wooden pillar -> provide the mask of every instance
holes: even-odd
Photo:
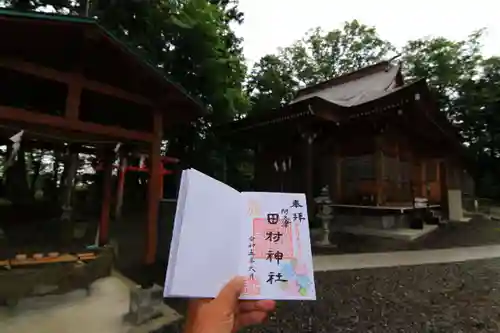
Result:
[[[426,170],[427,160],[423,158],[421,161],[421,167],[420,180],[421,186],[420,193],[422,197],[427,197],[425,198],[429,199],[427,193],[427,179]]]
[[[74,226],[73,211],[73,200],[75,180],[78,167],[78,154],[77,147],[71,147],[66,158],[65,168],[67,168],[66,176],[63,180],[63,184],[62,189],[63,189],[62,202],[62,213],[61,220],[63,224],[62,229],[62,237],[65,244],[71,244],[73,237]]]
[[[398,135],[395,137],[397,138],[395,144],[395,163],[396,167],[395,167],[394,171],[398,173],[397,175],[394,175],[393,180],[397,184],[394,184],[393,189],[398,192],[393,196],[399,201],[403,201],[403,196],[401,192],[401,180],[403,176],[402,173],[401,161],[400,156],[400,136]]]
[[[335,162],[336,174],[335,172],[336,180],[335,179],[336,188],[335,190],[336,194],[335,200],[337,203],[341,202],[342,198],[342,159],[340,145],[337,143],[335,143]]]
[[[78,167],[78,153],[74,146],[70,148],[73,148],[69,150],[66,159],[64,167],[67,168],[63,182],[63,187],[62,204],[63,210],[71,211],[72,201],[72,197],[75,179]]]
[[[80,104],[82,89],[83,76],[79,73],[73,75],[71,81],[68,85],[68,91],[66,99],[65,116],[68,120],[79,120],[79,112]]]
[[[99,244],[100,246],[104,245],[108,242],[109,238],[110,208],[111,210],[112,184],[112,169],[113,161],[112,154],[108,153],[104,156],[103,165],[103,192],[101,214],[99,228]]]
[[[384,195],[385,173],[385,168],[383,148],[383,138],[380,134],[376,139],[375,153],[376,173],[376,206],[384,204]]]
[[[157,242],[157,231],[159,208],[159,200],[161,193],[161,183],[159,180],[161,176],[161,151],[162,129],[163,125],[162,114],[159,110],[154,110],[153,116],[154,124],[154,139],[151,145],[150,158],[149,157],[150,167],[150,171],[148,183],[148,207],[146,241],[146,251],[145,264],[153,264],[156,258]]]
[[[305,187],[306,196],[308,207],[308,213],[311,219],[313,216],[315,211],[314,192],[314,141],[317,135],[314,133],[308,132],[310,133],[303,133],[302,136],[305,140]]]

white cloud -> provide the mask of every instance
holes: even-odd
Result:
[[[382,37],[389,40],[397,46],[402,46],[407,40],[428,36],[442,36],[453,39],[462,39],[475,30],[487,27],[488,33],[484,40],[484,53],[488,55],[500,54],[500,21],[498,17],[500,3],[490,0],[461,1],[439,0],[421,0],[417,2],[389,0],[350,0],[345,1],[323,0],[240,0],[240,9],[245,15],[245,21],[243,25],[236,27],[237,34],[244,39],[244,50],[248,63],[258,61],[263,55],[275,52],[278,47],[285,47],[302,37],[308,30],[319,26],[326,30],[340,27],[344,21],[356,19],[365,24],[375,26]]]

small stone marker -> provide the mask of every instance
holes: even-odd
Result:
[[[125,320],[135,325],[140,325],[151,319],[162,315],[163,297],[163,289],[155,284],[150,288],[144,289],[139,286],[130,290],[130,298],[129,313],[125,316]]]

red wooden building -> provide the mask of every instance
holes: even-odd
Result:
[[[70,150],[70,154],[86,151],[95,153],[105,165],[104,190],[100,223],[100,244],[106,244],[109,238],[110,204],[114,191],[111,180],[112,163],[116,157],[114,150],[118,143],[128,147],[135,153],[149,155],[149,171],[147,216],[142,220],[146,237],[145,261],[150,264],[155,260],[159,201],[162,191],[160,179],[161,173],[161,142],[164,134],[169,128],[192,120],[202,114],[203,108],[178,85],[165,77],[163,73],[138,55],[92,19],[31,13],[21,13],[0,9],[0,29],[3,33],[0,48],[0,136],[5,144],[10,136],[24,129],[23,145],[31,147],[43,147],[55,150]]]
[[[331,197],[335,204],[342,204],[387,207],[392,206],[411,206],[414,197],[427,197],[431,203],[439,204],[446,199],[448,189],[461,187],[466,164],[458,133],[437,106],[424,79],[405,84],[401,71],[401,65],[384,61],[348,74],[300,90],[293,101],[282,108],[257,116],[251,116],[229,124],[220,130],[234,140],[255,150],[255,190],[305,192],[312,207],[312,198],[317,195],[322,187],[329,185]]]

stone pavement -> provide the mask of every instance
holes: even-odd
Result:
[[[314,270],[319,272],[324,271],[349,270],[368,268],[389,267],[415,265],[446,263],[459,262],[473,260],[495,258],[500,257],[500,245],[487,245],[489,246],[466,247],[432,250],[406,251],[400,251],[381,253],[368,253],[354,254],[332,255],[325,255],[315,256],[313,259]]]
[[[181,318],[176,312],[167,306],[161,311],[164,315],[140,326],[131,326],[123,321],[123,317],[129,310],[130,289],[132,282],[115,272],[112,276],[95,281],[91,287],[90,295],[84,290],[78,290],[62,295],[54,295],[39,297],[33,297],[22,299],[16,307],[12,309],[0,306],[0,332],[5,333],[31,332],[44,333],[87,333],[91,332],[108,333],[143,333],[155,331],[164,326]]]

